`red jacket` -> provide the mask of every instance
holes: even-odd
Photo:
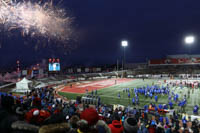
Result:
[[[156,131],[155,127],[149,127],[148,129],[149,133],[155,133]]]
[[[123,127],[120,122],[121,121],[115,120],[114,121],[113,119],[112,124],[109,124],[109,128],[110,128],[112,133],[123,133]]]
[[[28,112],[26,113],[25,118],[28,123],[41,124],[42,124],[43,121],[49,117],[50,117],[50,113],[47,111],[43,110],[39,110],[39,113],[39,114],[35,116],[34,117],[33,112],[39,109],[33,108],[35,109],[32,109]]]

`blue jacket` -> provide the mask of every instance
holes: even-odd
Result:
[[[137,133],[149,133],[148,129],[144,126],[146,125],[142,125],[140,129],[138,129]]]

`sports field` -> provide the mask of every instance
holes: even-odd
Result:
[[[90,94],[92,90],[98,89],[98,94],[101,98],[101,102],[107,104],[115,104],[128,105],[133,106],[131,101],[132,97],[134,97],[133,91],[130,91],[131,96],[130,100],[128,97],[128,93],[123,91],[124,88],[128,88],[132,89],[136,87],[141,87],[149,85],[150,86],[153,84],[161,85],[165,85],[164,84],[163,80],[147,79],[144,80],[140,79],[105,79],[107,80],[93,81],[78,82],[72,85],[72,87],[68,86],[66,86],[60,90],[59,94],[68,98],[69,99],[76,99],[76,96],[81,96],[85,95],[86,89],[86,87],[89,91]],[[186,103],[188,103],[185,109],[188,113],[192,114],[193,107],[195,104],[199,105],[200,101],[200,100],[198,96],[200,93],[199,89],[194,90],[193,94],[191,90],[185,87],[181,89],[180,87],[171,87],[169,91],[179,94],[179,98],[182,99],[186,94],[188,98]],[[155,103],[154,96],[153,96],[152,100],[149,96],[147,99],[144,95],[139,95],[139,102],[140,104],[135,106],[143,107],[151,103]],[[164,104],[168,103],[168,97],[169,96],[160,94],[159,96],[158,94],[158,100],[157,104]],[[178,109],[177,103],[174,103],[175,108]],[[121,98],[118,98],[118,94],[120,91]],[[191,91],[190,96],[188,96],[188,91]]]

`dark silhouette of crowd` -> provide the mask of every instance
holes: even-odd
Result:
[[[97,106],[92,105],[82,104],[78,102],[66,101],[59,97],[55,96],[55,91],[51,88],[45,87],[47,88],[43,88],[32,90],[31,92],[27,92],[24,96],[14,95],[11,93],[0,93],[0,132],[3,133],[180,133],[199,133],[200,124],[198,120],[191,121],[190,119],[182,118],[175,112],[169,117],[163,115],[156,112],[148,111],[144,109],[138,109],[130,107],[120,107],[113,109],[112,106],[102,104]]]

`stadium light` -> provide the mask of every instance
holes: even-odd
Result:
[[[186,42],[184,43],[190,45],[193,44],[195,41],[195,37],[191,35],[192,36],[186,36],[184,40]]]
[[[125,57],[125,49],[128,45],[128,41],[124,40],[121,42],[121,46],[124,47],[124,53],[123,57],[122,70],[126,69],[125,68],[125,60],[126,62]]]
[[[121,42],[122,47],[127,47],[128,45],[128,41],[124,40]]]
[[[191,46],[190,45],[194,44],[196,39],[195,40],[195,36],[191,35],[187,36],[186,36],[184,40],[185,44],[189,46],[189,50],[188,48],[189,52],[188,52],[190,55],[191,51]],[[189,70],[187,70],[187,81],[188,83],[188,78]]]
[[[188,54],[192,53],[191,52],[191,45],[195,43],[196,39],[194,35],[189,35],[184,38],[184,43],[189,46],[189,49],[187,50],[189,50]]]

